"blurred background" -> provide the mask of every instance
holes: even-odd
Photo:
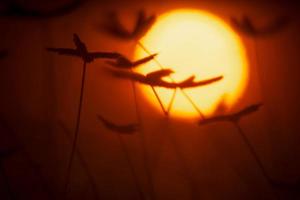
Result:
[[[167,1],[145,0],[141,1],[121,0],[100,1],[56,0],[14,0],[15,4],[27,10],[36,12],[23,13],[18,9],[8,10],[11,1],[0,1],[0,49],[2,53],[0,63],[0,88],[1,92],[0,105],[0,199],[73,199],[119,199],[172,200],[207,199],[211,200],[230,199],[300,199],[300,184],[294,184],[290,187],[272,187],[264,177],[251,153],[231,123],[223,122],[200,127],[197,123],[199,119],[179,119],[171,116],[167,119],[160,111],[153,108],[141,93],[137,91],[138,102],[141,119],[141,130],[135,134],[119,135],[103,126],[97,118],[98,113],[113,121],[123,124],[137,121],[130,81],[114,79],[102,70],[107,64],[102,60],[96,60],[87,66],[86,81],[78,141],[71,172],[69,190],[66,198],[63,194],[67,167],[73,142],[81,81],[82,63],[80,59],[50,53],[46,51],[45,47],[73,47],[73,33],[77,33],[91,51],[110,51],[119,52],[131,58],[136,46],[135,42],[122,41],[108,35],[101,29],[101,25],[107,18],[107,14],[112,11],[116,11],[124,23],[131,27],[139,10],[144,9],[146,13],[159,15],[177,8],[188,8],[204,10],[217,16],[230,24],[230,18],[248,15],[256,24],[262,24],[280,16],[287,16],[290,22],[285,29],[269,37],[257,38],[240,35],[246,49],[250,69],[249,82],[245,93],[233,110],[238,110],[250,104],[263,102],[264,106],[257,112],[242,120],[240,125],[259,156],[267,172],[272,179],[288,183],[297,183],[300,179],[300,125],[299,121],[300,105],[299,83],[300,17],[298,4],[285,1],[205,1]],[[56,10],[61,11],[51,15],[40,13],[51,13]]]

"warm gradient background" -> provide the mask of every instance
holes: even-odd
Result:
[[[79,59],[48,53],[44,48],[50,46],[73,47],[72,34],[77,32],[91,50],[119,51],[128,56],[132,56],[135,46],[134,42],[123,42],[108,36],[100,28],[106,13],[111,10],[117,10],[129,26],[136,11],[143,8],[149,13],[159,14],[175,8],[197,8],[209,11],[229,22],[230,17],[248,14],[258,23],[262,23],[281,15],[289,15],[292,21],[289,27],[282,32],[265,39],[257,39],[257,57],[255,53],[254,39],[242,36],[249,60],[250,72],[250,81],[245,94],[236,107],[237,110],[250,104],[262,101],[265,105],[259,112],[242,120],[241,125],[249,139],[255,147],[267,170],[274,179],[293,181],[300,178],[300,127],[299,123],[300,103],[299,85],[300,62],[299,58],[300,44],[299,34],[300,21],[299,6],[284,1],[260,1],[254,2],[244,1],[158,1],[154,0],[134,1],[86,1],[82,6],[66,16],[48,19],[0,18],[0,49],[7,49],[9,54],[6,58],[0,60],[0,107],[0,147],[20,146],[19,150],[11,157],[2,161],[12,189],[17,199],[59,199],[64,180],[75,124],[79,94],[82,63]],[[188,200],[193,198],[191,190],[195,190],[197,194],[196,199],[210,200],[229,199],[275,199],[276,192],[282,199],[300,199],[300,193],[296,191],[280,190],[271,190],[232,124],[220,123],[198,128],[195,120],[184,121],[172,118],[166,119],[161,112],[156,112],[139,93],[139,105],[142,116],[142,123],[153,181],[156,195],[158,200]],[[97,120],[96,115],[101,114],[114,121],[122,123],[127,123],[136,121],[132,91],[130,82],[113,78],[103,72],[104,62],[99,59],[88,66],[82,118],[78,148],[82,159],[75,158],[72,176],[70,199],[95,199],[88,174],[92,176],[99,199],[130,200],[138,199],[136,189],[116,133],[107,130]],[[149,193],[143,158],[141,152],[141,133],[123,137],[125,141],[143,190]],[[38,7],[45,9],[58,6],[70,0],[49,0],[42,3],[37,0],[28,0],[28,7]],[[9,199],[4,184],[2,175],[0,177],[0,199],[4,200]],[[41,172],[50,194],[43,189],[40,178],[36,174],[37,170]]]

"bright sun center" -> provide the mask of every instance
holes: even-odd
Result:
[[[235,104],[243,93],[247,84],[248,68],[246,55],[244,47],[238,35],[224,22],[219,18],[207,12],[196,10],[175,10],[159,16],[156,22],[151,29],[140,41],[151,53],[158,53],[157,60],[165,68],[171,68],[175,73],[171,75],[174,81],[181,81],[193,75],[197,76],[195,81],[213,78],[221,75],[225,76],[222,80],[205,86],[197,87],[184,90],[203,114],[208,115],[212,114],[221,101],[229,108]],[[176,94],[173,106],[170,113],[178,117],[196,117],[200,115],[190,102],[179,89]],[[161,109],[159,104],[150,87],[142,85],[142,91],[148,101],[157,109]],[[167,108],[173,93],[173,89],[156,88],[158,94],[166,108]],[[160,69],[156,62],[152,61],[135,70],[144,74]],[[141,58],[148,55],[138,44],[135,51],[135,59]],[[168,78],[164,80],[170,81]]]

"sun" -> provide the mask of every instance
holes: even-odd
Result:
[[[232,107],[238,100],[242,96],[247,84],[248,78],[248,64],[244,46],[236,33],[221,19],[205,11],[189,9],[178,9],[159,16],[157,21],[146,35],[139,42],[152,53],[158,53],[156,59],[165,68],[170,68],[175,72],[172,76],[173,80],[178,81],[184,80],[192,75],[196,75],[196,80],[205,80],[222,75],[225,77],[220,81],[206,86],[193,88],[184,90],[191,98],[204,115],[208,116],[212,114],[218,105],[222,102],[228,108]],[[188,118],[198,117],[199,114],[179,89],[176,94],[173,106],[170,114],[174,116]],[[160,106],[154,94],[149,86],[141,86],[141,90],[147,100],[154,108],[159,110]],[[174,90],[162,88],[155,88],[165,107],[167,107]],[[156,62],[152,61],[136,69],[136,71],[145,74],[160,69]],[[137,44],[134,55],[135,59],[150,55],[140,45]]]

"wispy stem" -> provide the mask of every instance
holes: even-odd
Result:
[[[203,119],[204,117],[204,116],[200,109],[197,106],[193,101],[186,93],[182,88],[179,88],[182,93],[188,100],[192,105],[194,108]],[[151,55],[151,53],[139,40],[137,43],[147,54]],[[153,59],[160,68],[160,69],[164,69],[164,66],[154,57]],[[174,84],[175,80],[172,78],[173,77],[169,75],[168,77],[169,77]],[[169,109],[171,109],[170,107]]]
[[[151,88],[153,92],[155,95],[155,96],[157,99],[163,112],[166,116],[168,116],[168,112],[166,111],[162,102],[154,87],[152,85]]]
[[[125,158],[127,162],[130,169],[131,174],[134,181],[135,186],[137,190],[138,194],[140,200],[144,200],[146,199],[144,195],[143,191],[139,183],[138,177],[134,168],[132,161],[131,161],[129,153],[125,143],[121,135],[119,134],[117,134],[118,139],[120,143],[123,153],[124,151]]]
[[[79,134],[80,125],[81,117],[82,106],[83,102],[84,90],[86,74],[86,63],[84,60],[83,68],[81,84],[80,95],[79,101],[78,112],[76,121],[76,125],[75,130],[73,142],[70,156],[68,165],[64,189],[63,194],[63,198],[66,199],[69,191],[69,187],[71,175],[71,173],[74,157],[75,152],[77,145]]]
[[[149,166],[150,162],[149,163],[149,158],[147,150],[144,132],[142,128],[142,118],[139,109],[137,94],[135,84],[133,81],[131,81],[134,98],[136,115],[138,123],[140,128],[139,130],[140,134],[140,138],[142,149],[142,156],[144,160],[143,164],[144,162],[147,177],[147,181],[150,188],[150,194],[152,200],[156,199],[156,198],[153,181],[152,172]]]
[[[90,171],[87,163],[79,148],[77,147],[75,150],[75,152],[85,171],[92,187],[92,189],[95,199],[98,200],[100,199],[99,195],[97,191],[97,187],[96,182]],[[71,135],[71,132],[63,125],[65,124],[60,123],[61,127],[62,127],[63,131],[68,138],[70,139]]]

